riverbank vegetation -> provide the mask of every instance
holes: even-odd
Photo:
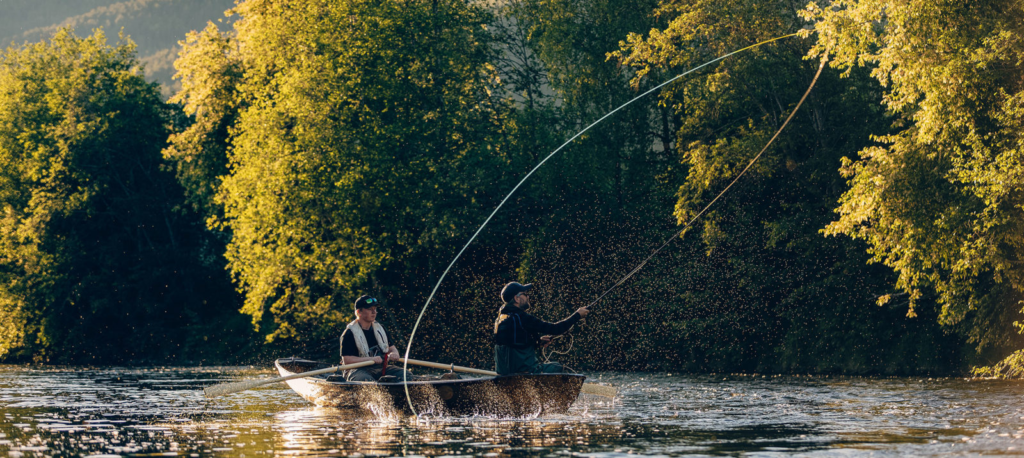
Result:
[[[624,109],[575,141],[520,188],[450,272],[420,325],[413,356],[490,368],[492,327],[502,284],[514,280],[536,283],[535,314],[554,321],[597,298],[715,197],[760,150],[794,108],[824,57],[831,64],[780,139],[723,199],[633,279],[604,298],[587,321],[551,348],[572,368],[587,369],[874,374],[950,374],[1006,360],[984,373],[1019,374],[1021,277],[1021,75],[1020,7],[1012,2],[957,4],[850,0],[804,5],[788,1],[714,0],[511,0],[494,5],[463,1],[249,0],[237,3],[230,31],[211,26],[190,34],[175,65],[182,90],[165,103],[142,77],[129,40],[108,45],[101,31],[83,39],[64,29],[45,42],[9,48],[0,59],[0,200],[4,207],[0,237],[0,360],[48,362],[266,363],[266,358],[295,354],[332,359],[355,297],[372,293],[384,303],[379,319],[403,345],[433,286],[456,253],[528,170],[581,128],[669,77],[752,43],[802,31],[802,35],[762,46],[705,68]]]

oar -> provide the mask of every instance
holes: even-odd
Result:
[[[445,364],[411,359],[399,358],[399,362],[405,362],[416,365],[438,369],[462,372],[491,376],[499,376],[496,372],[472,368],[461,366],[457,366],[453,364]]]
[[[270,384],[278,383],[293,379],[307,377],[353,369],[374,365],[374,361],[366,361],[362,362],[343,365],[280,377],[263,380],[251,380],[239,382],[224,383],[208,387],[203,390],[205,397],[209,398],[243,391],[257,387]]]
[[[399,361],[411,364],[438,369],[463,372],[489,376],[498,376],[498,373],[491,371],[483,370],[450,364],[446,364],[409,359],[399,358]],[[582,393],[612,398],[616,396],[617,390],[615,387],[590,383],[584,383],[581,388]]]

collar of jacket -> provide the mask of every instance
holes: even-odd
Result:
[[[499,314],[503,314],[507,315],[524,313],[526,312],[511,303],[506,303],[508,304],[503,305],[501,309],[499,310]]]

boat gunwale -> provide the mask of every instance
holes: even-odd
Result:
[[[441,380],[428,380],[388,382],[353,381],[332,381],[316,376],[303,377],[296,380],[305,380],[320,385],[345,386],[349,387],[372,386],[380,386],[384,387],[409,385],[413,386],[464,385],[472,384],[511,378],[527,378],[553,376],[568,376],[586,379],[586,375],[571,373],[552,373],[538,374],[524,373],[520,374],[475,377],[463,379]],[[282,366],[281,361],[302,361],[319,365],[325,363],[293,357],[291,358],[282,358],[275,360],[275,367],[285,376],[298,374]],[[322,368],[331,367],[328,365]],[[317,370],[316,367],[310,370]]]

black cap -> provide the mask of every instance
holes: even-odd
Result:
[[[502,301],[506,303],[512,302],[515,296],[520,293],[532,289],[532,284],[526,284],[524,285],[517,282],[510,282],[503,288],[500,294]]]
[[[373,307],[378,305],[378,300],[368,295],[364,295],[355,300],[355,309],[360,309]]]

